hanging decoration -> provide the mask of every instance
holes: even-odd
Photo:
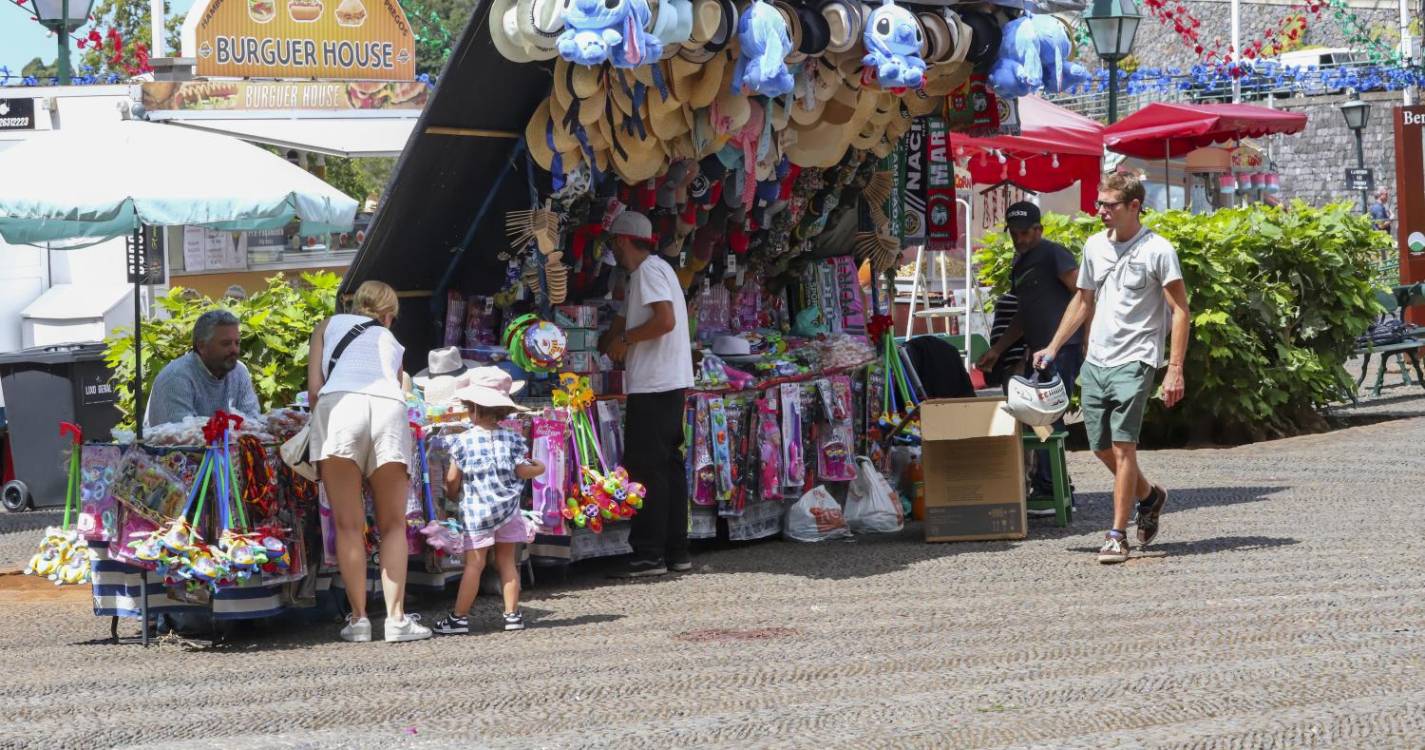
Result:
[[[769,3],[759,0],[754,0],[743,12],[738,24],[738,40],[740,44],[740,54],[735,66],[733,77],[733,90],[776,98],[789,93],[794,85],[793,78],[786,65],[785,58],[794,51],[784,17]]]
[[[882,0],[882,4],[870,13],[863,32],[863,40],[867,53],[862,59],[866,76],[874,75],[877,82],[882,88],[899,94],[906,89],[918,89],[923,82],[926,66],[919,53],[923,42],[921,27],[915,16],[909,10],[896,5],[892,0]]]
[[[642,508],[646,490],[642,484],[632,481],[622,465],[609,469],[590,412],[595,398],[588,377],[570,373],[561,373],[560,388],[552,393],[554,406],[568,410],[576,460],[579,468],[578,487],[567,498],[563,516],[578,527],[601,533],[604,521],[616,521],[630,518]]]
[[[1425,74],[1407,67],[1368,66],[1315,69],[1281,66],[1271,62],[1260,64],[1244,75],[1234,76],[1228,66],[1201,64],[1186,70],[1175,68],[1148,68],[1140,69],[1119,79],[1121,90],[1129,95],[1151,92],[1174,94],[1178,92],[1229,93],[1236,80],[1245,96],[1263,96],[1269,92],[1279,95],[1328,93],[1351,89],[1362,92],[1375,91],[1394,91],[1425,83]],[[1106,70],[1095,70],[1090,80],[1071,90],[1078,93],[1106,91],[1108,83]]]

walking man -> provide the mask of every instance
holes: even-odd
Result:
[[[1389,192],[1384,186],[1376,191],[1376,201],[1368,207],[1368,213],[1376,230],[1390,232],[1392,215],[1389,206]]]
[[[1036,368],[1048,365],[1086,321],[1092,320],[1084,367],[1080,373],[1081,403],[1090,448],[1115,476],[1113,522],[1097,555],[1100,563],[1126,562],[1131,548],[1125,533],[1131,512],[1137,507],[1137,540],[1143,546],[1155,539],[1167,493],[1160,485],[1151,484],[1140,470],[1136,450],[1146,403],[1152,391],[1157,370],[1168,362],[1162,388],[1164,404],[1171,409],[1184,397],[1185,383],[1183,370],[1190,327],[1190,315],[1178,257],[1171,243],[1139,223],[1145,191],[1137,176],[1116,173],[1103,178],[1096,206],[1106,230],[1087,239],[1077,282],[1078,294],[1071,302],[1050,345],[1033,355]],[[1164,339],[1171,319],[1171,343],[1165,358]]]
[[[1039,207],[1028,201],[1013,204],[1006,210],[1006,227],[1016,249],[1012,265],[1010,292],[1018,301],[1016,312],[1008,327],[976,364],[983,371],[990,371],[1005,352],[1022,338],[1030,352],[1048,347],[1077,289],[1078,265],[1071,253],[1063,245],[1044,239]],[[1082,359],[1082,329],[1075,329],[1072,334],[1058,349],[1051,365],[1064,384],[1067,393],[1072,394],[1078,377]],[[1031,481],[1031,496],[1053,496],[1052,474],[1047,450],[1040,450]],[[1066,429],[1062,418],[1053,424],[1056,430]],[[1054,510],[1034,511],[1029,514],[1053,515]]]
[[[634,548],[634,558],[613,577],[629,578],[663,575],[670,569],[684,572],[692,568],[688,547],[688,503],[683,454],[684,391],[693,385],[694,379],[686,304],[677,276],[669,264],[653,252],[655,245],[650,219],[640,213],[625,211],[611,223],[614,254],[619,265],[629,272],[623,316],[615,319],[601,347],[613,359],[625,361],[626,418],[623,461],[632,479],[645,485],[647,493],[642,509],[633,517],[629,544]]]

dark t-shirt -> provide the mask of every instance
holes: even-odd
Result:
[[[1062,245],[1042,239],[1038,244],[1016,258],[1012,266],[1011,291],[1019,300],[1019,316],[1025,341],[1031,351],[1043,348],[1052,341],[1073,293],[1059,280],[1062,274],[1077,268],[1077,262],[1069,251]],[[1077,331],[1064,343],[1081,344],[1082,331]]]

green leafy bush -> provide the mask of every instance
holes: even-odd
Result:
[[[163,366],[191,350],[192,328],[198,316],[209,310],[226,307],[242,321],[241,359],[250,372],[259,402],[266,409],[288,404],[305,385],[309,335],[320,321],[333,313],[340,277],[330,272],[304,273],[295,284],[279,274],[267,279],[267,286],[244,299],[215,301],[176,286],[156,301],[164,315],[160,319],[145,321],[142,330],[144,358],[144,394],[151,394],[154,379]],[[132,389],[134,370],[133,329],[115,329],[106,340],[105,362],[113,369],[118,405],[124,416],[122,427],[134,427],[134,396]]]
[[[1344,367],[1357,338],[1380,312],[1372,281],[1377,258],[1392,245],[1389,236],[1372,228],[1368,219],[1343,203],[1317,208],[1298,201],[1287,210],[1261,205],[1194,215],[1181,211],[1149,213],[1144,222],[1177,247],[1194,322],[1186,364],[1187,396],[1184,403],[1168,411],[1154,398],[1145,425],[1145,438],[1158,442],[1258,440],[1320,429],[1325,425],[1316,409],[1345,396],[1355,385]],[[1013,249],[1006,234],[991,234],[977,255],[982,282],[999,294],[1007,288]],[[1045,216],[1046,236],[1080,255],[1085,238],[1102,228],[1097,218]]]

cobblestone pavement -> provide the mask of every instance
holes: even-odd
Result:
[[[700,553],[695,572],[642,583],[607,583],[587,568],[568,583],[527,592],[531,629],[395,645],[338,643],[333,625],[267,629],[202,650],[169,641],[150,648],[106,643],[107,621],[91,616],[85,591],[59,591],[31,578],[0,576],[1,747],[460,747],[1281,748],[1420,748],[1425,739],[1425,601],[1419,489],[1425,473],[1425,417],[1415,416],[1245,447],[1145,453],[1145,470],[1171,489],[1159,542],[1120,567],[1099,566],[1093,555],[1109,517],[1108,475],[1084,453],[1069,460],[1081,492],[1080,513],[1069,530],[1036,521],[1027,541],[925,545],[915,524],[899,537],[814,545],[771,542]],[[32,516],[22,517],[28,530],[4,535],[6,556],[34,536]],[[477,618],[492,627],[498,610],[485,599]],[[418,603],[430,618],[445,604],[436,598]]]

